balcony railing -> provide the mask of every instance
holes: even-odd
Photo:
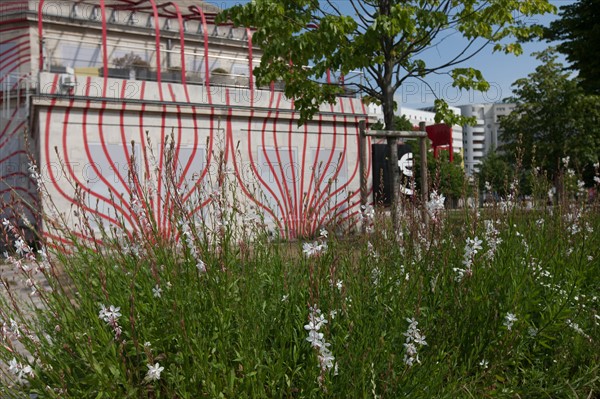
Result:
[[[109,67],[107,70],[107,77],[117,79],[143,81],[158,81],[158,70],[151,68],[127,68]],[[250,78],[245,75],[240,75],[218,72],[213,72],[210,76],[210,84],[213,86],[221,86],[250,89]],[[161,82],[183,84],[183,71],[179,68],[169,68],[161,71]],[[89,76],[104,77],[104,67],[82,67],[73,69],[75,76]],[[195,85],[206,85],[206,77],[204,72],[185,72],[185,80],[186,84]],[[285,87],[285,82],[278,81],[269,86],[258,87],[258,89],[268,90],[272,89],[276,91],[284,91]],[[53,64],[47,70],[52,73],[64,74],[68,72],[68,68],[64,66]],[[356,90],[352,90],[349,86],[343,86],[344,92],[340,97],[356,98],[358,93]]]

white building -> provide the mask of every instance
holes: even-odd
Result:
[[[488,103],[486,104],[469,104],[460,106],[460,111],[463,116],[472,117],[476,117],[476,124],[472,126],[465,126],[463,137],[464,157],[465,169],[468,174],[476,173],[483,157],[491,151],[499,146],[500,124],[500,117],[510,114],[517,105],[513,103]]]
[[[161,233],[170,236],[174,227],[169,219],[181,197],[191,220],[208,218],[215,193],[224,186],[226,177],[235,187],[236,208],[262,214],[266,223],[283,237],[313,236],[321,226],[350,229],[361,221],[361,199],[359,164],[359,121],[369,117],[365,106],[354,94],[339,97],[336,105],[323,105],[315,118],[299,128],[294,102],[283,95],[281,82],[256,86],[251,71],[260,62],[261,50],[252,43],[252,30],[214,22],[218,8],[198,0],[105,0],[40,0],[0,1],[0,7],[0,216],[20,220],[21,208],[32,211],[28,218],[33,221],[43,208],[28,169],[29,155],[35,160],[47,191],[44,197],[55,206],[70,227],[80,222],[74,206],[81,206],[99,222],[126,230],[139,229],[140,221],[154,219]],[[143,187],[150,187],[153,194],[140,212],[138,198],[147,198]],[[35,227],[54,239],[43,227],[39,216]],[[165,178],[174,177],[167,187]]]

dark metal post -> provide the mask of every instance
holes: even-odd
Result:
[[[365,133],[366,127],[366,121],[362,119],[359,123],[359,162],[360,184],[361,211],[363,214],[366,209],[368,201],[368,178],[366,174],[367,168],[366,161],[367,163],[367,138]],[[365,228],[364,219],[361,224],[363,233],[366,231]]]
[[[393,136],[388,136],[387,138],[389,167],[391,182],[391,192],[390,190],[391,200],[392,223],[395,232],[399,227],[398,215],[400,198],[400,179],[398,161],[398,138]]]
[[[426,136],[420,138],[420,153],[421,163],[420,167],[421,171],[421,194],[423,210],[424,210],[423,215],[425,223],[427,223],[427,215],[425,206],[428,200],[428,181],[427,158],[427,151]],[[426,129],[426,122],[419,122],[419,130],[424,133]]]

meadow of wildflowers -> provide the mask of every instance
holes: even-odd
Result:
[[[0,297],[0,398],[342,398],[487,398],[594,398],[600,396],[600,207],[577,194],[578,187],[547,207],[547,184],[541,184],[542,194],[526,207],[511,198],[483,209],[444,210],[442,196],[435,194],[423,213],[406,204],[401,210],[402,229],[393,232],[382,213],[366,208],[361,220],[367,224],[365,233],[336,234],[325,225],[318,236],[292,242],[272,241],[259,224],[240,223],[245,214],[224,204],[226,193],[213,203],[222,220],[218,227],[185,217],[186,209],[173,213],[171,223],[176,229],[170,237],[165,237],[148,217],[146,227],[127,237],[105,229],[93,240],[83,239],[77,231],[61,230],[67,244],[44,243],[33,249],[10,220],[3,220],[3,230],[13,246],[4,259],[30,289],[37,306],[14,294],[13,286],[4,279]],[[240,224],[251,231],[241,232]]]

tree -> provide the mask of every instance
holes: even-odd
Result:
[[[560,7],[561,18],[551,23],[549,27],[545,29],[544,36],[548,41],[564,41],[557,46],[558,51],[566,55],[567,59],[571,64],[568,69],[578,70],[581,85],[587,93],[600,94],[600,0],[581,0],[574,3]]]
[[[413,125],[404,114],[400,116],[396,115],[394,118],[394,125],[396,130],[412,131],[413,129]],[[382,122],[380,121],[379,121],[374,124],[370,127],[374,130],[383,130],[384,126]]]
[[[235,26],[254,26],[253,43],[262,49],[261,64],[253,70],[258,86],[279,80],[285,81],[285,95],[293,99],[300,116],[300,123],[310,119],[318,110],[322,103],[335,103],[337,95],[343,92],[343,85],[321,84],[328,71],[335,71],[343,76],[354,70],[362,70],[366,74],[363,81],[345,82],[364,94],[364,100],[382,104],[385,129],[395,130],[394,118],[396,107],[394,95],[407,79],[422,79],[431,74],[447,74],[452,77],[454,86],[463,89],[488,90],[489,84],[478,69],[458,66],[491,44],[494,50],[517,54],[523,52],[518,41],[543,33],[540,26],[526,26],[520,18],[553,11],[555,7],[545,0],[349,0],[344,2],[307,0],[253,0],[247,3],[227,9],[217,18],[217,22],[232,22]],[[444,41],[457,34],[464,39],[464,46],[445,59],[429,66],[425,61],[425,53],[429,50],[444,45]],[[453,114],[445,102],[439,99],[435,101],[437,123],[442,120],[450,125],[463,124],[469,119]],[[396,139],[388,138],[390,166],[397,164]],[[399,180],[395,171],[394,183]]]
[[[536,55],[542,63],[528,77],[516,81],[514,91],[517,106],[513,112],[501,120],[501,140],[505,143],[500,149],[504,151],[507,161],[514,162],[520,157],[525,170],[535,166],[540,166],[546,170],[551,178],[556,178],[562,159],[568,156],[573,167],[579,171],[597,161],[600,153],[600,96],[585,94],[576,79],[570,79],[569,74],[564,72],[563,64],[557,62],[554,49],[550,48]]]
[[[262,49],[261,64],[253,70],[259,86],[281,79],[286,82],[285,95],[294,100],[303,122],[315,114],[322,102],[335,103],[337,95],[343,92],[341,85],[326,85],[321,82],[327,71],[336,71],[344,75],[353,70],[363,70],[366,76],[365,81],[349,83],[365,95],[365,99],[382,104],[386,130],[394,130],[395,93],[408,78],[423,79],[426,75],[444,73],[452,76],[455,87],[484,90],[490,87],[479,70],[467,67],[457,67],[492,43],[495,51],[518,54],[522,52],[518,41],[543,32],[540,26],[527,26],[514,15],[524,17],[554,11],[554,7],[545,0],[414,0],[350,0],[346,2],[303,0],[254,0],[245,4],[226,9],[218,18],[218,22],[231,21],[235,26],[254,26],[253,43]],[[424,59],[424,52],[442,45],[450,36],[460,34],[465,39],[464,46],[448,58],[434,65],[427,65]],[[458,122],[443,101],[437,100],[438,118],[452,125]]]
[[[514,170],[514,165],[509,164],[497,151],[490,151],[483,159],[479,167],[479,171],[477,175],[479,182],[479,189],[483,191],[491,191],[505,197],[510,192],[509,187],[514,178],[515,168]]]

